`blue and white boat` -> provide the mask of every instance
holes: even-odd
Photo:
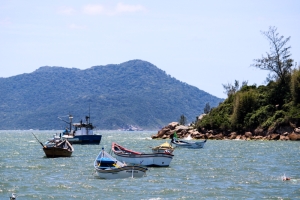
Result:
[[[80,123],[72,123],[73,116],[69,114],[69,118],[70,122],[68,122],[64,120],[59,117],[59,119],[60,119],[70,125],[69,130],[66,127],[66,129],[62,134],[62,138],[67,140],[72,144],[79,144],[86,145],[84,144],[91,145],[99,145],[102,137],[102,135],[98,135],[93,133],[93,129],[95,128],[91,122],[90,121],[90,116],[86,116],[86,122],[82,122],[82,120],[81,119]],[[73,130],[72,128],[73,126]]]
[[[98,177],[104,179],[109,179],[130,178],[137,178],[141,177],[146,176],[146,171],[149,170],[145,167],[138,165],[128,165],[119,161],[115,158],[113,157],[105,151],[104,152],[104,148],[103,147],[99,154],[96,158],[94,162],[94,165],[95,171]]]
[[[181,140],[173,140],[171,141],[172,145],[174,145],[177,149],[178,147],[181,148],[179,147],[184,148],[189,148],[194,149],[203,148],[205,143],[206,143],[207,140],[206,140],[199,142],[192,142]]]

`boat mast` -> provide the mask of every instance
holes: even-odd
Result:
[[[69,118],[70,122],[69,121],[70,129],[70,134],[71,132],[72,126],[72,122],[73,116],[69,114]]]

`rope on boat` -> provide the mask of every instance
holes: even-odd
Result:
[[[44,148],[45,147],[42,142],[40,142],[36,136],[32,133],[33,135],[36,139],[43,147]]]

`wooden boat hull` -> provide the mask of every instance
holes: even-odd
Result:
[[[170,164],[172,160],[174,155],[170,153],[151,153],[145,154],[147,153],[141,153],[130,150],[127,149],[113,142],[112,146],[112,150],[114,153],[117,159],[118,160],[122,162],[140,165],[146,166],[159,167],[168,167]]]
[[[72,155],[72,151],[70,151],[67,149],[60,148],[54,147],[47,147],[45,148],[44,146],[43,150],[48,158],[63,157],[70,157]]]
[[[104,179],[111,179],[128,178],[139,178],[145,176],[146,176],[146,174],[147,168],[145,168],[138,166],[123,166],[125,167],[110,169],[96,169],[96,173],[99,178]]]
[[[120,161],[127,163],[136,164],[151,167],[168,167],[172,161],[173,155],[169,155],[162,153],[144,154],[139,155],[135,155],[117,154],[115,153],[116,158]]]

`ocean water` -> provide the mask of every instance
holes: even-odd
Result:
[[[148,168],[147,176],[140,178],[134,178],[107,180],[97,178],[94,173],[93,164],[95,158],[103,146],[109,153],[112,142],[116,142],[130,149],[143,152],[151,152],[151,147],[162,144],[166,140],[151,140],[151,136],[157,132],[141,132],[101,131],[95,132],[102,135],[101,145],[74,145],[75,150],[70,158],[46,158],[41,146],[31,133],[33,132],[42,143],[59,131],[0,131],[0,199],[8,199],[12,192],[17,194],[17,200],[30,199],[57,199],[61,200],[68,199],[143,199],[147,200],[188,199],[300,199],[300,142],[288,141],[250,141],[226,140],[220,141],[208,140],[203,149],[175,149],[174,156],[170,166],[165,168]],[[281,181],[284,174],[292,178],[290,181]]]

